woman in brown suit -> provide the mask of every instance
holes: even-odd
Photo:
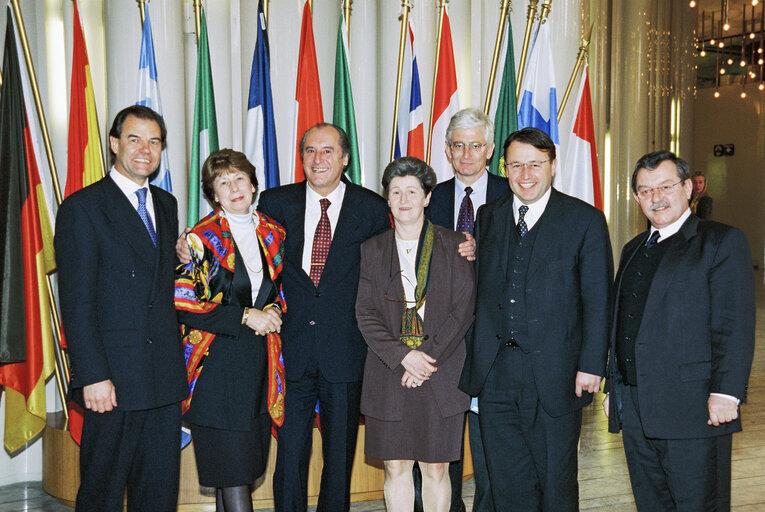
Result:
[[[385,170],[382,181],[396,227],[369,240],[361,245],[361,267],[356,312],[359,327],[370,349],[367,355],[361,401],[361,411],[366,417],[366,455],[385,461],[385,498],[388,511],[412,510],[414,501],[412,466],[418,460],[423,476],[422,494],[425,510],[448,511],[450,502],[449,462],[460,457],[465,412],[469,409],[469,397],[457,388],[466,353],[464,337],[473,319],[474,301],[474,281],[472,264],[458,254],[458,246],[465,236],[430,223],[423,214],[437,180],[434,171],[420,159],[405,157],[390,163]]]

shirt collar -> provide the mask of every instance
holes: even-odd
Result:
[[[541,198],[532,204],[526,205],[529,209],[525,217],[528,224],[529,214],[535,221],[540,218],[543,213],[550,198],[552,187],[550,187]],[[514,194],[513,206],[516,222],[518,218],[518,210],[524,203]]]
[[[662,228],[658,229],[652,226],[649,234],[649,238],[655,231],[659,231],[659,236],[658,243],[662,242],[678,232],[684,223],[692,213],[689,207],[678,219],[669,225]]]
[[[319,203],[320,199],[324,198],[329,199],[331,205],[339,205],[342,201],[346,185],[342,179],[337,187],[330,193],[326,196],[322,196],[313,189],[306,182],[306,198],[307,202]]]
[[[488,184],[488,172],[486,169],[482,176],[472,184],[468,185],[464,183],[455,175],[455,187],[456,197],[462,197],[467,186],[471,187],[472,191],[471,195],[485,195]]]
[[[145,188],[149,189],[146,195],[150,195],[149,183],[148,178],[144,185],[140,186],[116,170],[116,169],[113,165],[110,170],[109,175],[111,178],[124,194],[129,197],[135,197],[135,192],[141,188]]]

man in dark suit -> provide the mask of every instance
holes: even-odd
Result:
[[[617,433],[621,428],[633,493],[639,511],[721,511],[730,510],[731,434],[742,429],[737,406],[745,400],[754,349],[755,309],[754,281],[748,244],[743,232],[730,226],[697,218],[689,209],[692,186],[686,162],[667,150],[644,155],[637,163],[632,177],[633,196],[650,222],[650,230],[637,236],[623,248],[613,294],[613,323],[605,408],[609,418],[609,432]]]
[[[77,496],[76,511],[121,511],[126,487],[128,511],[176,511],[180,468],[181,402],[188,394],[184,361],[173,302],[175,257],[174,244],[178,232],[177,203],[172,195],[147,183],[149,176],[157,169],[166,133],[162,118],[149,108],[131,105],[116,116],[108,138],[115,162],[108,176],[68,197],[58,210],[55,239],[63,323],[71,358],[73,394],[85,407],[80,456],[81,485]]]
[[[467,338],[468,355],[459,387],[479,399],[479,418],[495,510],[539,510],[560,512],[578,510],[577,450],[583,407],[590,403],[604,373],[608,344],[608,291],[613,272],[611,249],[604,215],[590,205],[550,188],[557,166],[554,143],[543,131],[527,127],[510,135],[504,143],[504,157],[509,183],[514,195],[499,199],[480,208],[475,228],[477,245],[476,264],[477,293],[476,320]]]
[[[355,305],[360,267],[360,243],[390,227],[386,202],[377,194],[352,183],[342,176],[351,156],[348,138],[342,129],[330,124],[320,124],[306,131],[300,143],[300,149],[306,181],[266,190],[260,195],[259,210],[281,223],[287,231],[282,279],[289,311],[285,316],[281,332],[286,376],[285,415],[284,425],[278,430],[278,448],[274,482],[274,498],[277,511],[305,511],[307,506],[307,481],[315,404],[318,397],[322,430],[324,463],[317,511],[339,512],[350,509],[350,481],[358,427],[361,385],[367,347],[356,323]]]
[[[510,190],[507,180],[487,172],[486,166],[494,151],[494,125],[487,115],[478,109],[468,108],[457,112],[452,118],[446,132],[445,153],[454,171],[455,177],[439,184],[433,192],[425,215],[435,224],[462,232],[470,239],[473,235],[475,214],[482,205],[509,194]],[[474,471],[475,488],[473,512],[493,512],[494,506],[491,497],[488,474],[481,440],[478,416],[475,412],[468,412],[469,437]],[[462,483],[463,465],[460,459],[451,463],[449,468],[452,491],[451,512],[459,512],[465,509],[462,499]],[[470,408],[477,409],[477,399],[474,398]],[[414,509],[422,511],[421,502]]]

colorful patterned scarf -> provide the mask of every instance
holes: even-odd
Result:
[[[227,220],[219,207],[195,226],[187,237],[192,255],[192,262],[180,267],[175,287],[175,309],[196,313],[203,313],[211,311],[221,304],[223,294],[219,292],[212,296],[210,280],[223,268],[233,274],[235,258],[233,240]],[[283,259],[285,230],[269,217],[254,211],[256,235],[266,256],[267,266],[271,280],[279,285],[278,295],[274,303],[286,314],[287,309],[283,291],[279,277],[283,267]],[[285,374],[281,352],[281,338],[279,333],[267,334],[268,369],[268,411],[275,425],[282,426],[284,419]],[[183,413],[187,411],[190,406],[195,386],[203,368],[203,364],[215,335],[198,329],[184,329],[185,335],[183,339],[189,387],[189,396],[183,403]],[[211,254],[212,258],[205,258],[205,252]]]
[[[426,219],[420,238],[415,266],[417,281],[415,292],[415,306],[405,309],[402,321],[400,340],[410,348],[415,349],[419,347],[423,340],[423,322],[418,311],[426,301],[426,292],[434,238],[434,229],[432,223]]]

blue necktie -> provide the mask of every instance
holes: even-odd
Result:
[[[456,228],[456,231],[461,232],[466,232],[472,235],[474,230],[474,211],[472,201],[470,198],[470,194],[472,193],[473,189],[469,186],[465,188],[465,195],[461,203],[458,215],[458,220]]]
[[[144,187],[137,190],[136,194],[138,198],[138,206],[137,211],[146,228],[155,247],[156,247],[156,234],[151,216],[146,206],[146,197],[148,189]]]
[[[660,233],[657,229],[650,237],[645,244],[646,248],[650,248],[657,244],[660,237]]]
[[[519,208],[519,216],[517,226],[518,232],[521,238],[525,237],[528,232],[528,227],[524,219],[525,214],[528,212],[529,208],[527,205],[521,205]]]

